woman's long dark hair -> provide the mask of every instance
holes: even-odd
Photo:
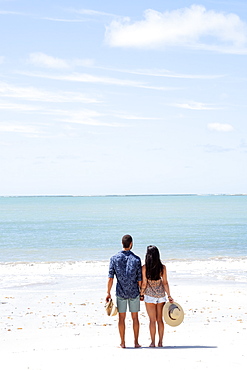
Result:
[[[159,280],[163,271],[163,265],[160,259],[160,254],[158,248],[155,246],[151,245],[147,247],[146,257],[145,258],[146,274],[146,278],[150,280]]]

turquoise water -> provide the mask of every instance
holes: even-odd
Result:
[[[143,258],[147,245],[154,244],[159,247],[163,259],[199,259],[219,257],[242,257],[247,255],[247,196],[120,196],[118,197],[0,197],[0,262],[40,262],[83,261],[107,261],[110,256],[121,248],[121,237],[125,234],[131,234],[134,239],[134,251]]]

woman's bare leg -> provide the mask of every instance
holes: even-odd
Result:
[[[151,341],[150,347],[155,347],[155,341],[156,327],[157,309],[157,305],[152,303],[145,303],[147,312],[149,317],[149,322],[150,320],[149,327],[150,331]]]
[[[163,345],[164,328],[163,315],[162,316],[163,311],[164,303],[158,303],[157,306],[157,318],[158,330],[159,338],[158,347],[162,347]]]

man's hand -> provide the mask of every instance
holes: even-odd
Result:
[[[108,300],[111,299],[111,294],[109,294],[111,293],[107,294],[106,298],[106,302],[110,301]]]

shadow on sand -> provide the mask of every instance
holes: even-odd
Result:
[[[214,349],[219,347],[216,346],[204,346],[196,345],[194,346],[164,346],[163,349]]]
[[[205,346],[197,345],[191,346],[192,345],[188,346],[172,346],[154,347],[141,347],[136,349],[148,349],[152,350],[154,349],[159,350],[176,349],[215,349],[219,347],[215,346]],[[126,349],[135,349],[137,348],[131,347],[126,347]]]

